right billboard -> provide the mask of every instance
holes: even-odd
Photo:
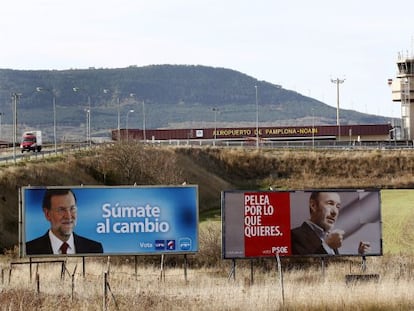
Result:
[[[379,190],[361,190],[325,189],[323,190],[295,191],[226,191],[222,193],[222,204],[223,232],[222,241],[224,258],[244,258],[273,256],[277,253],[281,256],[341,256],[366,255],[371,256],[382,255],[381,203]]]

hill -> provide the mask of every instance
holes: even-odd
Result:
[[[282,125],[336,124],[336,108],[278,85],[269,83],[230,69],[199,66],[173,65],[152,65],[154,66],[120,68],[116,69],[99,69],[35,71],[0,69],[0,112],[2,112],[3,136],[10,136],[13,122],[13,105],[9,105],[11,92],[21,94],[17,109],[17,118],[18,132],[31,128],[36,128],[44,131],[46,139],[50,139],[53,132],[53,96],[55,100],[57,135],[58,141],[75,137],[79,139],[84,137],[87,116],[85,110],[90,108],[91,126],[92,136],[109,136],[109,130],[114,128],[126,126],[128,111],[134,110],[129,117],[129,128],[142,128],[144,121],[147,128],[213,127],[215,123],[221,127],[240,125],[255,125],[257,108],[260,125]],[[341,124],[368,124],[389,122],[389,118],[365,114],[349,110],[340,110]],[[39,87],[44,88],[40,93],[35,90]],[[257,87],[257,106],[256,105],[256,85]]]

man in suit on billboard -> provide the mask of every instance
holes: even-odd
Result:
[[[341,206],[341,198],[338,192],[312,192],[309,199],[309,206],[310,216],[309,220],[303,222],[301,226],[291,230],[292,255],[333,255],[340,254],[338,250],[342,244],[345,232],[340,229],[333,229],[338,217]],[[358,253],[362,255],[368,251],[370,246],[368,242],[360,241],[358,248]]]
[[[37,238],[26,243],[26,255],[65,254],[78,254],[103,253],[103,249],[102,244],[96,241],[80,236],[73,232],[76,225],[77,217],[77,206],[76,197],[72,190],[68,189],[46,189],[42,206],[45,217],[50,223],[50,229],[44,235]]]
[[[345,231],[337,229],[331,230],[333,227],[337,219],[341,205],[341,199],[338,193],[334,192],[312,192],[309,199],[309,204],[310,218],[300,226],[291,230],[292,254],[297,255],[305,255],[320,254],[333,255],[338,254],[338,249],[342,244],[344,232]]]

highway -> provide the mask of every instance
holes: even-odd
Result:
[[[16,147],[14,151],[12,147],[8,148],[4,148],[0,149],[0,165],[11,164],[16,163],[23,160],[27,161],[48,158],[46,157],[56,156],[65,153],[69,151],[84,149],[90,147],[84,144],[76,144],[78,145],[73,145],[62,147],[58,147],[55,152],[53,147],[45,147],[39,152],[26,152],[22,153],[19,147]]]

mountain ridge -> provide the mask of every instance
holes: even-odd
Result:
[[[93,136],[120,127],[126,127],[128,111],[135,110],[129,116],[129,127],[141,128],[145,121],[147,128],[165,128],[184,127],[189,124],[198,124],[211,127],[215,124],[222,127],[229,126],[246,126],[255,124],[257,112],[261,125],[311,125],[336,124],[336,108],[291,90],[284,89],[281,85],[269,83],[232,69],[194,65],[168,65],[131,66],[124,68],[100,68],[56,70],[24,70],[0,69],[0,106],[3,124],[13,124],[13,109],[10,97],[11,93],[21,93],[17,110],[18,128],[20,132],[27,128],[38,128],[50,134],[53,123],[51,111],[53,96],[56,104],[56,124],[59,132],[64,132],[68,136],[70,131],[75,131],[82,137],[86,124],[85,108],[90,110],[91,130]],[[340,124],[369,124],[390,122],[390,118],[341,109],[340,114]],[[36,92],[37,87],[43,88],[44,92]],[[79,91],[72,91],[76,87]]]

